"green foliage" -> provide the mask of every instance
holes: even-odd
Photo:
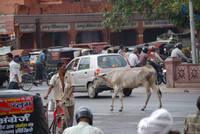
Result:
[[[112,6],[112,10],[110,11],[106,11],[104,14],[105,18],[104,25],[113,29],[118,30],[120,29],[120,27],[132,21],[133,13],[133,12],[137,12],[141,15],[142,15],[151,20],[162,19],[170,19],[173,23],[175,25],[180,28],[188,28],[189,26],[189,0],[108,0],[109,2]],[[200,4],[199,0],[193,0],[195,19],[196,29],[200,30],[200,21],[196,17],[197,14],[200,14]],[[184,16],[181,15],[181,9],[184,4],[186,7],[186,9],[184,13]]]

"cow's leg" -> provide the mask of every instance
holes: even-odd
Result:
[[[120,112],[122,112],[123,108],[123,90],[122,88],[119,92],[120,105],[119,113]]]
[[[112,95],[112,102],[110,111],[113,111],[114,107],[114,100],[118,92],[118,88],[117,91],[115,88],[114,91]]]
[[[151,95],[150,86],[149,82],[145,82],[144,84],[145,90],[146,88],[146,93],[147,97],[144,105],[142,109],[140,110],[144,111],[146,107]]]
[[[159,102],[159,108],[163,107],[162,106],[161,95],[160,89],[157,88],[155,84],[154,85],[153,83],[152,88],[154,91],[155,92],[156,92]]]

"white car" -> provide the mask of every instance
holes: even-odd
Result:
[[[95,76],[95,74],[100,73],[98,74],[109,72],[115,69],[124,68],[129,68],[129,66],[125,59],[120,55],[118,54],[98,54],[96,55],[90,55],[77,57],[72,60],[68,65],[67,67],[67,71],[71,73],[73,81],[74,81],[75,88],[74,91],[77,92],[88,92],[89,97],[92,98],[96,97],[98,94],[99,93],[106,90],[112,90],[112,89],[107,87],[104,85],[96,89],[92,88],[93,80]]]

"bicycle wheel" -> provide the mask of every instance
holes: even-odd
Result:
[[[23,74],[22,77],[22,88],[23,86],[22,90],[27,91],[29,91],[33,86],[33,80],[32,75],[28,74]]]
[[[56,134],[57,121],[59,120],[55,119],[53,123],[52,130],[52,134]]]

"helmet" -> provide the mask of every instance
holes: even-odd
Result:
[[[182,49],[183,47],[182,43],[178,43],[174,46],[177,48]]]
[[[142,49],[142,50],[144,53],[148,53],[149,50],[147,46],[146,48],[145,45]]]
[[[80,107],[77,111],[75,115],[75,118],[78,124],[79,117],[80,118],[84,117],[90,119],[90,123],[88,124],[92,125],[93,123],[93,115],[91,111],[86,107]]]

